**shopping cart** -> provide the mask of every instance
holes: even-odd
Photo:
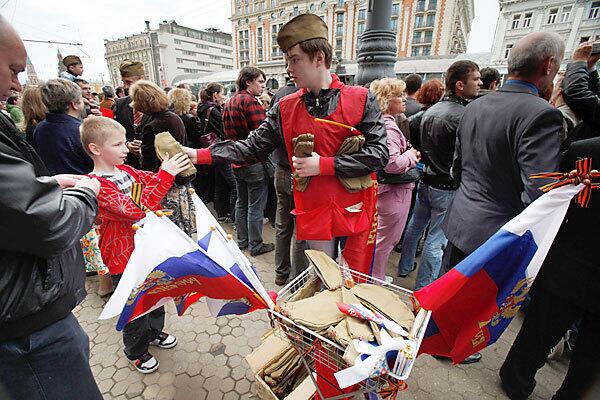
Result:
[[[331,371],[339,371],[350,366],[343,359],[345,350],[343,346],[322,335],[294,322],[276,310],[270,310],[271,318],[274,323],[280,326],[282,330],[276,330],[284,333],[300,356],[300,358],[315,386],[320,399],[326,399],[319,388],[315,377],[317,364]],[[388,396],[406,388],[404,380],[408,378],[413,365],[403,368],[398,362],[400,357],[398,357],[395,364],[388,373],[379,377],[365,380],[355,386],[356,390],[351,393],[326,398],[329,400],[342,399],[370,392],[377,393]],[[298,296],[304,294],[311,295],[315,292],[321,291],[323,285],[317,269],[312,265],[278,292],[278,303],[303,298]],[[340,266],[343,275],[346,282],[369,283],[385,287],[406,299],[408,305],[414,304],[413,292],[390,283],[376,279]],[[414,319],[417,324],[415,338],[417,343],[416,354],[421,343],[432,312],[423,310],[424,318]]]

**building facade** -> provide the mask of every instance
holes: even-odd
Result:
[[[297,15],[308,12],[319,15],[329,27],[329,41],[333,45],[335,55],[334,60],[341,65],[355,62],[360,44],[360,36],[366,27],[368,0],[231,0],[232,26],[235,64],[236,68],[252,65],[259,67],[271,78],[277,80],[279,85],[285,83],[285,69],[283,56],[276,42],[277,34],[285,22]],[[467,48],[467,41],[474,15],[474,7],[473,0],[399,0],[393,2],[392,16],[390,22],[390,29],[396,33],[397,54],[398,58],[420,56],[444,56],[465,53]],[[274,86],[272,79],[269,83]]]
[[[158,29],[152,30],[146,21],[146,31],[114,40],[105,40],[105,55],[112,83],[118,86],[121,82],[118,66],[125,58],[143,62],[146,73],[146,78],[164,87],[173,85],[188,76],[196,76],[200,74],[206,74],[216,71],[233,69],[234,65],[231,35],[214,29],[204,30],[199,30],[178,25],[175,21],[164,21],[160,24]]]
[[[565,42],[565,61],[571,58],[573,52],[582,41],[595,41],[600,40],[600,1],[580,0],[500,0],[500,11],[492,51],[491,66],[505,66],[511,49],[518,40],[529,33],[539,31],[552,31],[558,33]]]

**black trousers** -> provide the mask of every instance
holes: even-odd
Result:
[[[470,254],[464,252],[450,242],[448,242],[444,251],[440,271],[438,278],[442,276],[453,268]]]
[[[567,374],[561,386],[553,397],[553,400],[570,400],[598,398],[591,394],[594,381],[600,379],[600,316],[561,298],[543,287],[537,286],[533,295],[524,322],[500,370],[500,375],[503,388],[511,400],[526,399],[533,391],[536,384],[535,373],[545,364],[550,348],[559,342],[567,330],[578,318],[582,318],[581,323]]]
[[[141,356],[148,351],[150,342],[157,338],[164,328],[165,313],[163,305],[153,311],[138,318],[125,325],[123,332],[123,336],[124,350],[127,357],[132,360],[136,360]],[[116,288],[122,276],[123,275],[111,275],[114,287]]]

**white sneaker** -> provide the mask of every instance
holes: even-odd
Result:
[[[391,284],[393,283],[393,277],[391,276],[386,275],[384,279],[385,282]]]
[[[147,352],[139,358],[134,360],[129,360],[138,372],[145,374],[149,374],[157,370],[159,366],[158,360],[149,353]]]
[[[175,347],[177,344],[177,339],[176,337],[165,332],[161,332],[157,338],[149,343],[151,345],[159,347],[165,349],[169,349]]]

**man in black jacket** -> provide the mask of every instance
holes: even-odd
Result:
[[[590,202],[586,209],[572,202],[532,288],[532,300],[528,307],[525,319],[500,371],[502,386],[510,400],[525,400],[532,392],[536,386],[535,374],[545,363],[551,347],[557,344],[574,322],[579,321],[577,337],[567,374],[552,400],[598,399],[598,385],[600,381],[600,344],[598,340],[600,336],[600,266],[595,248],[600,232],[600,193],[593,189]],[[600,137],[575,142],[569,147],[560,163],[560,171],[568,172],[574,169],[576,160],[580,158],[592,158],[592,169],[598,169],[600,158]]]
[[[143,126],[149,121],[150,117],[138,111],[134,111],[131,105],[132,100],[128,92],[130,87],[139,80],[144,79],[144,67],[142,62],[125,59],[119,66],[119,68],[126,96],[116,100],[115,105],[114,119],[122,125],[126,130],[127,147],[129,151],[127,158],[127,164],[140,170],[141,142],[141,134]]]
[[[0,115],[0,235],[0,384],[12,399],[74,399],[102,399],[89,366],[89,339],[70,311],[85,297],[84,278],[84,266],[79,239],[90,230],[97,211],[96,195],[100,184],[95,180],[79,176],[63,175],[48,177],[45,167],[33,149],[19,137],[15,126],[5,116]],[[26,52],[22,42],[11,26],[0,15],[0,100],[5,100],[12,90],[21,91],[18,74],[26,68]]]
[[[600,58],[600,54],[591,55],[592,49],[592,44],[586,42],[581,44],[575,51],[572,57],[572,62],[568,63],[563,82],[563,95],[566,103],[573,112],[581,118],[585,127],[575,130],[577,137],[569,137],[568,142],[584,139],[600,135],[600,81],[597,69],[596,64]]]
[[[440,228],[457,186],[450,175],[457,129],[468,100],[477,96],[481,83],[478,65],[473,62],[462,60],[452,64],[446,73],[446,94],[441,101],[431,107],[423,114],[420,127],[422,161],[425,165],[417,194],[415,209],[405,231],[401,256],[398,267],[400,277],[406,277],[414,268],[417,244],[425,229],[429,224],[429,231],[424,245],[415,286],[415,291],[426,286],[438,277],[446,238]]]

